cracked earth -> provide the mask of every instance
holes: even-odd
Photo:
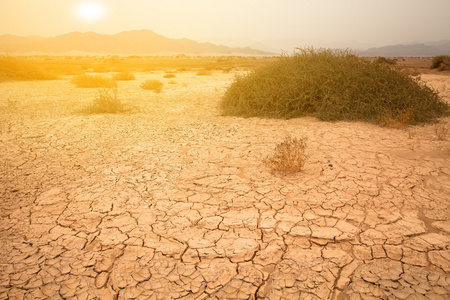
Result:
[[[325,123],[312,118],[277,120],[220,116],[216,106],[234,74],[216,74],[204,77],[188,73],[177,74],[176,84],[167,84],[160,95],[139,89],[139,84],[147,78],[161,78],[161,74],[139,75],[137,81],[119,83],[119,95],[132,110],[120,114],[86,115],[75,112],[95,98],[93,89],[77,89],[66,80],[39,82],[5,82],[0,84],[1,105],[0,224],[0,299],[449,299],[450,288],[450,142],[436,139],[433,124],[401,130],[357,122]],[[303,170],[295,175],[272,173],[262,162],[287,135],[307,137],[309,158]],[[450,94],[450,77],[441,75],[423,75],[423,79],[440,90],[448,102]]]

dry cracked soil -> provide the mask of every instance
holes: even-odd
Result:
[[[416,126],[401,130],[357,122],[321,122],[313,118],[281,120],[221,116],[216,106],[234,75],[216,73],[210,76],[197,76],[189,72],[179,72],[170,84],[168,79],[161,94],[143,90],[138,85],[148,78],[162,78],[163,73],[140,74],[135,81],[119,82],[119,97],[129,109],[118,114],[84,114],[79,112],[97,95],[95,89],[80,89],[71,85],[69,77],[54,81],[0,83],[1,130],[0,157],[0,299],[450,299],[450,141],[437,139],[434,125]],[[309,158],[303,170],[295,175],[273,172],[262,162],[287,135],[307,137]],[[423,74],[423,79],[440,90],[446,101],[450,99],[450,76]]]

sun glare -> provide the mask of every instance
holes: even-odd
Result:
[[[87,21],[93,21],[101,19],[104,15],[105,14],[105,10],[104,6],[99,3],[95,2],[84,2],[80,4],[79,4],[76,9],[76,15],[80,18]]]

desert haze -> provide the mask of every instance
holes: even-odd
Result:
[[[300,39],[293,39],[280,43],[278,47],[269,46],[264,44],[259,44],[252,47],[231,47],[209,43],[202,43],[185,38],[179,39],[169,38],[149,30],[130,30],[111,35],[92,32],[74,32],[47,38],[36,36],[19,36],[8,34],[0,35],[0,52],[14,54],[33,54],[50,54],[69,55],[74,52],[96,54],[113,54],[130,55],[134,54],[147,55],[153,55],[158,54],[162,55],[175,54],[202,55],[244,55],[248,56],[265,55],[277,55],[284,51],[289,52],[297,47],[302,47],[310,45]],[[355,48],[351,50],[362,56],[374,57],[378,56],[393,57],[428,57],[450,54],[450,40],[442,40],[434,43],[418,43],[390,45],[365,49]]]
[[[9,53],[30,53],[35,52],[43,54],[48,53],[68,53],[76,51],[81,53],[112,54],[172,54],[176,53],[180,54],[197,55],[213,54],[218,55],[269,55],[272,53],[248,48],[232,48],[221,45],[220,46],[209,43],[201,43],[187,39],[173,39],[165,37],[149,30],[133,30],[112,35],[100,34],[93,32],[74,32],[49,38],[37,37],[22,37],[10,35],[4,35],[0,36],[0,52]]]

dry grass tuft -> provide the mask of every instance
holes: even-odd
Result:
[[[77,87],[84,88],[113,88],[117,87],[117,82],[110,78],[105,77],[96,75],[77,75],[79,76],[75,76],[71,79],[71,83],[75,84]]]
[[[383,126],[400,129],[404,129],[409,125],[414,123],[414,116],[413,118],[414,113],[412,108],[408,108],[397,111],[398,112],[394,112],[391,110],[385,109],[384,114],[380,117],[378,119],[378,123]]]
[[[175,78],[176,76],[176,75],[172,73],[168,73],[163,76],[165,78]]]
[[[264,161],[272,170],[277,171],[290,172],[294,173],[300,171],[304,165],[307,159],[306,149],[307,147],[306,138],[292,138],[290,135],[286,136],[284,141],[276,146],[274,155],[267,158]]]
[[[90,114],[115,113],[122,112],[124,111],[124,106],[119,98],[117,97],[118,93],[117,89],[100,89],[98,96],[93,100],[95,101],[82,112]]]
[[[128,81],[135,80],[136,78],[134,74],[129,72],[122,72],[118,73],[113,76],[113,80],[120,81]]]
[[[152,80],[148,79],[140,85],[140,89],[141,88],[145,90],[152,90],[156,93],[160,93],[162,89],[163,85],[163,84],[161,81],[157,80]]]
[[[444,141],[448,139],[449,129],[450,129],[448,123],[446,122],[442,122],[444,123],[436,124],[434,126],[434,131],[436,136],[439,141]]]
[[[210,70],[206,69],[200,69],[202,70],[198,70],[196,74],[196,75],[201,76],[208,76],[212,75],[212,72]]]

